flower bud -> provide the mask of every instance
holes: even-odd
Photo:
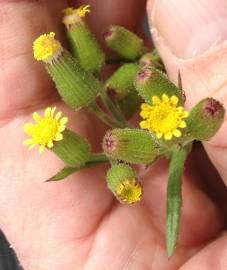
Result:
[[[87,12],[90,12],[90,6],[82,6],[77,9],[69,8],[65,9],[64,12],[63,22],[65,25],[67,30],[67,34],[73,55],[78,58],[79,61],[84,70],[88,71],[95,74],[99,74],[105,62],[105,58],[104,54],[94,36],[89,29],[86,24],[83,18]]]
[[[83,138],[79,135],[68,129],[66,129],[63,133],[63,138],[62,140],[55,143],[51,149],[56,155],[68,165],[74,167],[80,167],[84,165],[88,160],[90,156],[90,146],[88,142]]]
[[[150,164],[158,157],[160,148],[150,133],[144,130],[136,129],[131,129],[125,128],[127,129],[115,129],[108,131],[104,137],[103,142],[103,148],[105,153],[110,159],[119,160],[134,164]]]
[[[110,26],[109,28],[104,35],[105,40],[107,44],[112,50],[125,59],[134,61],[138,59],[145,51],[146,50],[143,43],[143,40],[137,36],[137,35],[123,27],[115,25],[116,26]]]
[[[48,72],[51,76],[56,85],[59,94],[68,105],[75,109],[78,109],[82,107],[87,106],[96,99],[96,97],[101,90],[102,89],[102,85],[100,81],[96,79],[93,75],[83,70],[80,65],[70,54],[70,53],[63,49],[59,41],[54,38],[55,34],[51,33],[49,34],[45,34],[36,39],[33,46],[34,56],[38,61],[43,61]]]
[[[152,52],[149,52],[145,54],[140,58],[139,62],[143,67],[147,67],[152,66],[162,71],[165,71],[165,68],[163,63],[157,51],[157,50],[154,49]]]
[[[139,69],[139,65],[135,63],[131,63],[129,64],[125,64],[120,67],[115,73],[113,73],[111,77],[107,80],[106,85],[107,89],[111,92],[111,95],[114,91],[114,97],[119,100],[127,96],[133,91],[135,91],[134,82],[135,77]]]
[[[218,101],[212,98],[206,98],[199,102],[191,111],[187,119],[187,131],[191,137],[192,137],[197,140],[207,140],[214,136],[223,123],[224,119],[225,110],[222,104]]]
[[[107,181],[109,189],[110,189],[119,201],[123,203],[128,204],[134,203],[140,201],[142,194],[142,187],[140,183],[138,181],[135,173],[131,167],[125,164],[120,164],[116,165],[113,165],[111,169],[108,170],[107,175]]]
[[[179,104],[183,104],[181,93],[177,87],[170,81],[169,80],[165,74],[153,67],[143,67],[137,74],[135,81],[135,86],[139,94],[148,104],[152,104],[152,96],[156,96],[160,98],[161,98],[164,93],[168,96],[177,96],[179,99]]]

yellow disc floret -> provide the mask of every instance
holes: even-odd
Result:
[[[177,106],[179,100],[178,97],[174,96],[169,97],[164,93],[161,100],[159,97],[155,96],[152,97],[152,105],[147,104],[143,103],[141,107],[141,111],[140,115],[144,120],[140,122],[140,127],[144,129],[148,129],[150,131],[155,133],[158,139],[163,137],[166,140],[171,140],[173,136],[178,137],[182,135],[181,131],[178,129],[180,128],[182,129],[186,127],[186,123],[183,119],[188,117],[188,112],[184,110],[183,106]]]
[[[134,203],[138,201],[140,201],[142,194],[142,187],[138,181],[135,180],[137,179],[132,178],[130,179],[126,179],[120,183],[118,187],[116,189],[116,195],[121,202],[129,204]]]
[[[55,39],[55,33],[53,32],[48,33],[50,34],[44,34],[40,36],[35,40],[33,44],[33,48],[34,58],[39,61],[50,62],[54,59],[55,59],[60,55],[62,51],[62,47],[59,41]]]
[[[77,14],[80,18],[84,18],[86,15],[86,14],[91,12],[90,5],[81,5],[80,7],[75,9],[76,8],[69,7],[63,10],[63,13],[66,15],[70,15]]]
[[[39,152],[43,152],[45,147],[52,148],[54,145],[54,141],[59,141],[63,139],[63,137],[62,132],[66,129],[66,125],[68,121],[68,117],[61,117],[62,112],[58,112],[55,116],[55,113],[56,107],[49,107],[45,109],[44,116],[43,118],[36,112],[33,113],[33,118],[36,122],[35,124],[29,123],[28,123],[24,125],[24,129],[25,133],[31,136],[31,138],[24,141],[24,145],[29,145],[29,149],[32,149],[34,146],[39,145]]]
[[[78,8],[72,8],[70,7],[63,10],[64,15],[63,20],[63,22],[68,29],[73,25],[75,25],[77,23],[83,23],[82,17],[83,19],[86,15],[86,14],[91,12],[90,5],[83,5]]]

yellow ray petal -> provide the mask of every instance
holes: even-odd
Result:
[[[174,129],[173,135],[176,137],[181,137],[182,134],[180,130],[176,129],[175,131]]]
[[[63,125],[67,124],[68,120],[68,117],[64,117],[60,120],[60,124]]]
[[[171,132],[164,134],[165,141],[166,140],[171,140],[172,138],[172,133]]]
[[[57,141],[59,141],[63,139],[63,135],[61,133],[57,133],[55,136],[54,140]]]
[[[39,148],[39,153],[43,153],[45,148],[45,146],[44,145],[40,145]]]
[[[161,101],[159,97],[157,96],[152,96],[152,101],[153,105],[160,104]]]
[[[163,94],[162,97],[163,102],[167,103],[168,101],[169,103],[169,97],[165,94]]]
[[[45,110],[44,114],[45,118],[47,118],[51,116],[51,107],[47,107]]]
[[[176,97],[175,95],[170,98],[172,104],[177,105],[179,100],[177,96]]]
[[[41,116],[36,112],[34,112],[33,115],[33,119],[37,122],[39,122],[41,120]]]

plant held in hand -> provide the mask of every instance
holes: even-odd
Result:
[[[207,140],[214,136],[222,124],[224,119],[225,110],[220,102],[212,98],[202,100],[189,112],[184,109],[184,97],[180,82],[178,87],[171,83],[164,72],[164,67],[161,60],[156,51],[149,52],[143,42],[138,36],[121,26],[111,25],[104,35],[106,43],[120,58],[106,60],[105,55],[83,18],[90,12],[90,5],[77,8],[67,8],[64,12],[63,22],[66,27],[66,32],[71,48],[71,52],[65,49],[56,38],[53,32],[43,34],[34,41],[33,50],[35,60],[43,62],[45,67],[55,84],[58,92],[64,102],[74,110],[86,108],[92,112],[110,128],[105,135],[102,142],[103,153],[92,153],[90,143],[80,135],[67,128],[68,118],[61,116],[61,112],[56,112],[56,108],[49,107],[45,109],[43,117],[34,111],[33,117],[36,124],[28,123],[24,125],[24,132],[31,137],[24,142],[30,149],[37,145],[41,154],[46,147],[54,153],[65,163],[65,167],[48,181],[58,181],[77,171],[103,163],[109,163],[110,167],[107,173],[107,185],[115,197],[122,203],[127,204],[138,203],[142,198],[142,179],[138,179],[136,171],[130,164],[152,165],[158,158],[164,156],[170,159],[169,172],[169,181],[167,191],[166,236],[168,258],[173,255],[179,235],[182,194],[181,190],[184,165],[194,140]],[[100,80],[103,66],[118,62],[122,65],[104,82]],[[126,119],[131,118],[141,104],[140,116],[142,118],[138,126],[132,126]]]

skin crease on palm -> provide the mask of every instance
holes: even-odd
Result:
[[[181,223],[181,234],[177,250],[173,258],[168,262],[165,247],[165,194],[167,179],[167,162],[163,160],[159,161],[149,170],[143,173],[144,196],[139,204],[128,206],[120,205],[113,197],[106,187],[104,166],[80,172],[59,183],[43,182],[64,166],[53,154],[47,151],[42,156],[36,150],[29,151],[21,144],[25,137],[22,127],[25,122],[31,121],[33,111],[41,111],[48,105],[54,105],[70,117],[70,127],[91,140],[94,151],[100,151],[100,141],[106,129],[86,111],[75,113],[64,105],[55,94],[53,85],[41,64],[34,61],[32,55],[32,42],[39,35],[45,32],[55,31],[63,43],[63,27],[60,19],[62,10],[67,4],[65,0],[50,1],[0,0],[0,63],[1,67],[0,80],[0,131],[1,145],[0,150],[0,226],[15,249],[25,270],[107,270],[222,270],[227,269],[227,238],[224,233],[223,218],[218,208],[208,195],[195,184],[202,177],[198,172],[187,169],[184,176],[183,193],[184,202]],[[213,95],[221,100],[226,105],[227,54],[227,48],[224,40],[226,36],[227,5],[225,0],[214,1],[210,0],[160,0],[148,2],[148,14],[151,21],[155,43],[165,62],[171,79],[175,82],[177,71],[180,68],[187,97],[187,106],[190,107],[202,97]],[[146,1],[90,0],[88,1],[73,1],[73,5],[92,4],[92,12],[88,17],[89,23],[100,39],[103,31],[110,24],[120,24],[132,30],[137,30],[145,11]],[[207,152],[226,183],[227,177],[224,165],[227,159],[226,124],[224,124],[217,136],[205,145]],[[216,36],[205,36],[210,27]]]

